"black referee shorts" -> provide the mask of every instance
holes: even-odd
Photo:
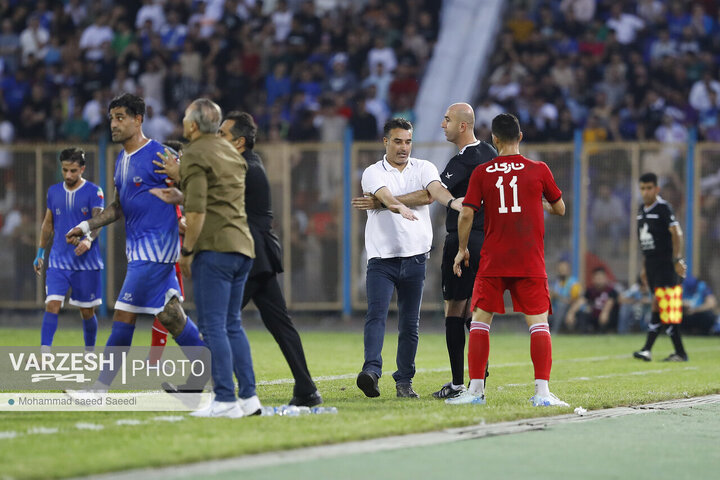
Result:
[[[677,285],[680,283],[679,276],[675,273],[674,265],[671,259],[664,260],[656,259],[645,259],[645,267],[648,284],[651,292],[654,292],[656,288],[665,287],[672,287]]]
[[[442,287],[444,300],[463,300],[471,298],[476,275],[479,266],[480,254],[484,237],[484,233],[480,231],[471,230],[468,245],[468,249],[470,253],[470,266],[466,267],[462,264],[462,277],[457,277],[453,272],[453,267],[454,259],[458,251],[459,242],[457,232],[449,232],[446,237],[443,249],[443,254],[441,270],[442,278]]]

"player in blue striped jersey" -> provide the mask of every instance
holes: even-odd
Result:
[[[83,149],[69,148],[62,151],[59,157],[64,181],[50,187],[47,196],[47,207],[41,230],[38,252],[33,264],[36,274],[40,276],[45,263],[45,252],[55,231],[60,232],[54,236],[49,256],[46,275],[46,306],[41,329],[41,345],[46,348],[51,347],[58,324],[58,315],[67,293],[70,288],[69,304],[80,308],[83,323],[85,344],[88,349],[94,348],[97,331],[97,320],[94,308],[102,303],[101,280],[102,261],[98,244],[94,241],[99,235],[99,228],[68,244],[62,234],[80,222],[100,214],[104,207],[104,196],[101,188],[82,177],[85,167],[85,155]]]
[[[146,138],[141,130],[145,111],[145,102],[141,97],[126,93],[112,99],[108,109],[113,142],[122,144],[123,148],[116,161],[114,182],[116,189],[113,202],[98,216],[79,224],[66,234],[67,241],[71,242],[93,229],[113,222],[125,215],[127,274],[115,305],[112,331],[106,346],[127,346],[131,344],[138,314],[156,315],[181,346],[204,346],[197,328],[181,307],[182,297],[174,266],[180,250],[177,215],[174,206],[167,204],[148,191],[153,188],[163,188],[167,186],[167,177],[154,172],[153,160],[165,149],[159,142]],[[98,381],[98,390],[108,386],[115,374],[103,371]]]

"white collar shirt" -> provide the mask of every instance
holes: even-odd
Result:
[[[411,221],[386,209],[369,210],[365,231],[365,245],[368,259],[375,258],[389,258],[408,257],[429,252],[431,248],[433,235],[429,205],[411,207],[418,220]],[[428,161],[410,157],[404,169],[400,171],[389,164],[384,156],[382,160],[366,168],[362,176],[362,186],[363,192],[375,193],[385,186],[395,197],[427,188],[430,183],[440,180],[439,173],[434,164]]]

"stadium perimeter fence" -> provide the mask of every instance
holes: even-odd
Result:
[[[716,255],[720,238],[720,144],[694,143],[673,145],[650,142],[583,144],[579,137],[573,144],[522,144],[522,152],[528,157],[546,162],[553,172],[568,207],[565,217],[547,216],[545,244],[548,273],[552,276],[554,262],[564,258],[571,260],[575,274],[583,281],[595,266],[604,266],[616,281],[632,284],[641,267],[635,225],[639,200],[637,180],[641,172],[654,171],[659,175],[663,195],[673,206],[685,233],[687,259],[692,273],[720,288],[720,255]],[[280,277],[291,311],[333,311],[348,314],[366,309],[364,234],[365,213],[351,209],[349,199],[360,194],[360,180],[363,169],[382,158],[384,151],[380,143],[353,143],[348,135],[343,143],[286,143],[257,147],[266,167],[272,190],[275,229],[283,243],[285,272]],[[46,193],[50,185],[62,181],[57,152],[71,145],[51,144],[36,145],[20,144],[0,147],[0,180],[0,309],[39,309],[44,302],[44,278],[35,277],[32,267],[41,223],[46,209]],[[105,265],[103,280],[106,307],[113,304],[121,286],[126,266],[122,220],[104,229],[100,239]],[[428,265],[423,310],[442,311],[440,269],[445,209],[435,205],[432,210],[435,233],[433,251]],[[112,200],[114,162],[119,149],[116,145],[84,145],[87,161],[85,178],[102,186],[108,203]],[[186,300],[192,304],[192,282],[186,282]],[[416,144],[414,149],[443,147],[447,152],[447,145]],[[448,158],[432,159],[441,170]]]

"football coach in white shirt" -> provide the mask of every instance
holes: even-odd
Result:
[[[366,281],[368,306],[364,331],[364,365],[357,378],[357,385],[367,397],[379,397],[378,380],[382,373],[382,350],[388,310],[393,291],[397,290],[399,317],[398,328],[397,371],[393,373],[398,397],[416,398],[420,396],[412,389],[418,340],[419,315],[425,276],[426,263],[432,244],[432,230],[429,205],[434,199],[458,211],[462,209],[462,199],[455,199],[441,182],[437,168],[431,162],[411,157],[413,126],[408,120],[393,117],[384,126],[384,142],[386,153],[383,159],[365,169],[362,176],[362,188],[365,196],[351,200],[354,207],[368,212],[365,234],[365,244],[368,259]],[[376,198],[384,208],[374,209]],[[419,206],[408,208],[401,200]],[[423,198],[412,198],[413,194]]]

